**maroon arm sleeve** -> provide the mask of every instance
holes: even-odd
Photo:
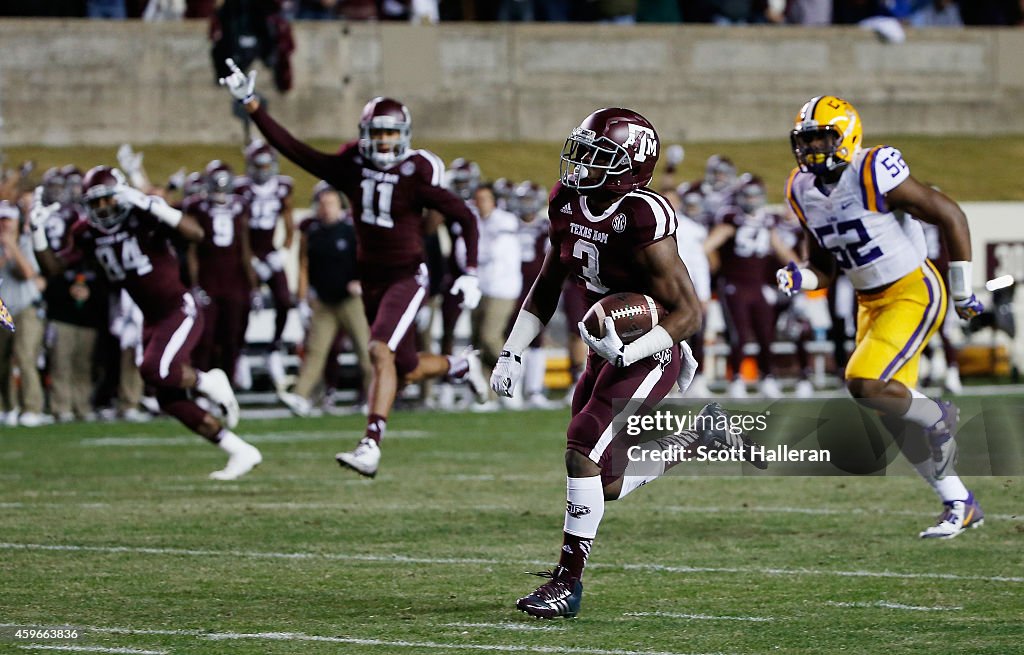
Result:
[[[251,115],[253,121],[269,143],[288,159],[318,178],[327,180],[333,186],[337,187],[337,177],[344,169],[344,164],[341,157],[319,151],[298,140],[268,114],[261,104]]]
[[[429,186],[424,188],[423,197],[425,205],[442,213],[449,222],[458,223],[462,229],[462,235],[466,248],[466,260],[468,268],[476,269],[478,264],[478,246],[479,238],[476,217],[463,200],[449,191],[441,187]]]

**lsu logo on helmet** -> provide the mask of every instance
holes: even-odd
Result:
[[[791,135],[791,143],[798,165],[802,171],[820,175],[840,169],[850,163],[862,144],[863,136],[862,126],[858,112],[850,103],[836,96],[826,95],[810,99],[798,112]]]

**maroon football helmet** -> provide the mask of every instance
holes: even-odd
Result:
[[[452,161],[448,171],[449,181],[447,187],[454,193],[464,200],[471,200],[474,190],[479,186],[481,179],[481,172],[478,163],[460,157]]]
[[[734,183],[737,178],[737,170],[730,158],[713,153],[706,162],[704,182],[708,185],[715,191],[722,191]]]
[[[754,176],[741,186],[736,196],[736,203],[746,214],[753,214],[758,210],[765,206],[767,201],[765,185],[763,181],[760,177]]]
[[[251,180],[257,184],[263,184],[278,173],[277,155],[273,149],[262,141],[255,140],[245,149],[245,157],[247,169],[247,173]]]
[[[123,222],[131,210],[131,205],[117,201],[116,195],[119,187],[126,185],[126,178],[120,170],[106,166],[96,166],[87,172],[82,181],[82,196],[86,204],[87,221],[93,226],[105,232],[113,231]]]
[[[82,194],[82,181],[83,175],[80,169],[71,163],[61,168],[60,171],[64,178],[64,198],[67,203],[77,203],[81,200]]]
[[[545,188],[531,181],[524,181],[515,187],[508,201],[508,209],[514,213],[525,222],[530,222],[535,219],[543,208],[547,198],[547,193]]]
[[[360,153],[379,167],[386,168],[401,160],[410,148],[411,138],[411,115],[406,106],[394,99],[385,97],[376,97],[364,106],[359,123],[360,132],[359,147]],[[398,132],[397,140],[390,138],[383,138],[382,132]]]
[[[44,172],[41,180],[41,184],[43,188],[42,202],[48,205],[57,202],[61,202],[64,194],[65,178],[60,168],[56,167],[51,167]]]
[[[593,113],[574,129],[564,144],[561,157],[560,178],[565,186],[583,191],[600,189],[623,194],[646,186],[651,180],[659,156],[660,142],[653,125],[645,118],[632,110],[620,108],[604,108]]]
[[[223,201],[227,194],[232,191],[233,187],[234,177],[232,170],[228,165],[220,160],[211,160],[204,170],[204,178],[207,190],[216,201]]]

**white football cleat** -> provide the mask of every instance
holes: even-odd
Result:
[[[284,389],[287,376],[282,354],[279,350],[273,350],[268,355],[266,361],[267,370],[276,389]]]
[[[773,376],[767,376],[759,382],[759,392],[762,397],[773,399],[782,398],[782,393],[777,381]]]
[[[135,408],[131,408],[124,410],[121,414],[121,418],[126,421],[132,423],[144,423],[152,420],[152,416],[148,413]]]
[[[968,499],[944,502],[944,510],[939,516],[936,524],[919,533],[919,538],[941,538],[946,539],[956,537],[967,529],[980,528],[984,523],[984,514],[980,506],[975,499],[972,492],[969,492]]]
[[[542,392],[536,392],[538,393],[531,394],[526,401],[526,406],[532,409],[542,409],[542,410],[558,408],[560,404],[550,400]]]
[[[237,426],[239,419],[239,406],[227,375],[222,369],[212,369],[203,373],[203,388],[196,389],[212,401],[220,405],[224,412],[224,419],[226,427],[233,429]]]
[[[813,385],[809,380],[805,379],[798,381],[795,390],[795,397],[801,399],[808,399],[813,397],[815,392]]]
[[[252,386],[252,378],[251,367],[248,358],[243,354],[238,357],[234,373],[234,382],[237,388],[244,390],[251,390]]]
[[[466,359],[469,367],[466,376],[466,380],[474,394],[478,403],[485,403],[489,398],[489,394],[490,390],[488,381],[483,374],[483,367],[477,350],[469,348],[462,354]]]
[[[256,466],[262,462],[262,456],[259,450],[255,447],[247,443],[229,456],[228,462],[223,469],[210,473],[209,478],[213,480],[224,481],[234,480],[248,473]]]
[[[958,367],[952,366],[947,369],[944,380],[943,386],[946,391],[953,395],[960,395],[963,391],[963,387]]]
[[[312,406],[309,400],[297,394],[280,390],[277,395],[282,402],[286,405],[293,414],[299,417],[309,417],[312,412]]]
[[[363,438],[354,450],[349,452],[340,452],[336,454],[336,460],[341,466],[349,468],[364,476],[373,478],[377,473],[381,456],[380,448],[374,440],[367,438]]]
[[[28,427],[32,428],[46,425],[50,425],[55,422],[53,417],[47,414],[28,412],[24,412],[19,415],[18,424],[24,427]]]
[[[747,398],[747,393],[746,384],[740,377],[730,382],[728,386],[728,396],[732,398]]]

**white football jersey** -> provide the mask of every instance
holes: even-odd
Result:
[[[787,199],[793,210],[823,248],[831,252],[842,270],[857,290],[867,290],[891,284],[921,266],[926,256],[925,238],[919,222],[901,212],[899,218],[887,209],[884,195],[908,179],[910,172],[899,150],[886,146],[877,146],[857,153],[830,193],[826,195],[815,184],[815,175],[795,169],[791,174],[786,187]]]

